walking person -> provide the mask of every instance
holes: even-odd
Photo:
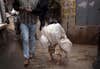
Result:
[[[24,65],[28,65],[29,63],[29,59],[33,57],[35,52],[35,45],[36,41],[35,40],[36,26],[37,16],[32,13],[32,12],[36,7],[37,3],[38,5],[38,0],[15,0],[14,4],[13,5],[15,10],[19,11],[19,13],[20,19],[19,17],[20,21],[20,29],[22,37],[22,41],[23,53],[25,59],[24,64]]]

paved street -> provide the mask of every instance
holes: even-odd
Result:
[[[92,64],[95,59],[96,53],[96,46],[88,45],[82,45],[74,44],[71,52],[69,56],[69,61],[68,64],[66,58],[62,59],[64,60],[64,63],[62,65],[58,65],[52,62],[49,62],[48,59],[48,53],[46,48],[42,48],[40,44],[38,43],[40,42],[37,42],[36,55],[34,59],[32,61],[28,68],[25,69],[92,69]]]
[[[36,45],[36,50],[34,59],[32,60],[30,64],[26,69],[92,69],[92,64],[96,57],[95,58],[96,54],[96,48],[98,48],[94,45],[87,45],[73,44],[73,46],[71,52],[69,56],[69,61],[68,63],[66,58],[63,58],[64,63],[62,65],[58,65],[53,62],[49,62],[48,59],[48,55],[49,55],[47,51],[47,48],[43,48],[39,42],[38,39]],[[21,45],[20,41],[15,40],[15,37],[14,32],[12,36],[12,34],[8,34],[9,38],[7,39],[10,39],[6,41],[9,41],[6,43],[9,43],[5,45],[5,49],[0,51],[5,53],[3,55],[3,58],[2,56],[0,61],[2,61],[2,59],[4,63],[8,63],[5,65],[8,65],[9,69],[13,69],[13,68],[15,69],[15,66],[17,67],[16,69],[23,69],[23,57],[22,52]],[[12,32],[8,32],[11,33],[12,33]],[[3,44],[2,46],[4,46]]]

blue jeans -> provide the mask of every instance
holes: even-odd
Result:
[[[35,49],[35,38],[36,28],[36,24],[27,24],[21,23],[20,26],[21,33],[22,37],[22,41],[23,51],[24,57],[27,59],[29,59],[30,53],[33,55],[34,55]]]

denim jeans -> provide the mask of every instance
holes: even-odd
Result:
[[[22,37],[22,41],[23,51],[24,57],[27,59],[29,59],[30,52],[33,56],[34,55],[35,49],[35,38],[36,28],[36,24],[27,24],[21,23],[20,26],[21,33]]]

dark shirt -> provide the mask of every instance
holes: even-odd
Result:
[[[33,15],[31,12],[21,11],[20,10],[19,17],[19,21],[22,23],[26,23],[24,24],[30,23],[31,24],[35,24],[37,19],[36,20],[37,16]]]
[[[34,24],[36,23],[37,17],[36,15],[32,14],[32,12],[30,12],[20,9],[20,5],[21,6],[18,0],[15,0],[14,4],[13,5],[14,9],[18,11],[19,11],[19,19],[20,23],[25,23],[25,24],[29,23]]]

